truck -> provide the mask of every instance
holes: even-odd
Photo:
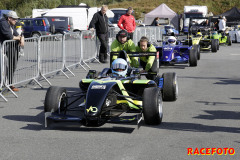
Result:
[[[206,17],[208,12],[208,10],[207,6],[191,5],[193,6],[184,6],[183,21],[183,31],[186,35],[188,33],[189,29],[189,21],[191,17]],[[200,23],[202,22],[198,22],[196,23]]]

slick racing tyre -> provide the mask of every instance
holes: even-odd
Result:
[[[217,52],[218,48],[218,43],[216,39],[212,39],[211,42],[211,51],[213,52]]]
[[[200,45],[194,45],[193,48],[197,50],[197,59],[200,60]]]
[[[191,49],[189,55],[189,64],[192,68],[192,66],[197,66],[197,50],[193,49]]]
[[[151,125],[157,125],[161,123],[162,121],[163,114],[162,105],[163,105],[162,102],[161,92],[159,88],[153,87],[149,87],[151,88],[146,88],[144,89],[143,98],[143,114],[145,123]]]
[[[57,112],[59,113],[65,110],[67,105],[67,96],[66,89],[62,88],[64,87],[51,86],[53,87],[49,87],[49,89],[48,89],[45,97],[44,108],[44,112]]]
[[[230,46],[232,45],[232,41],[230,37],[231,36],[227,36],[227,45]]]
[[[175,72],[166,72],[168,73],[163,73],[163,89],[162,93],[163,101],[175,101],[177,100],[178,92],[178,87],[177,76]]]

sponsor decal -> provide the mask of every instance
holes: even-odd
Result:
[[[99,110],[97,109],[99,108],[90,106],[87,110],[86,108],[87,113],[89,113],[89,111],[93,112],[97,112]]]
[[[170,47],[164,47],[164,49],[163,47],[164,51],[171,51],[173,49]]]
[[[234,155],[235,153],[235,149],[233,148],[187,148],[187,154],[190,155]]]
[[[94,85],[90,88],[93,89],[106,89],[106,85]]]

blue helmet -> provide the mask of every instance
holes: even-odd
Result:
[[[120,58],[116,58],[118,59],[115,59],[112,63],[111,69],[113,74],[120,76],[121,76],[125,77],[127,73],[128,68],[128,64],[127,63],[124,59]]]

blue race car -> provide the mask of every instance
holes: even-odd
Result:
[[[159,53],[159,67],[162,65],[182,64],[188,64],[189,62],[189,66],[197,66],[197,49],[192,46],[186,45],[183,44],[186,42],[177,41],[175,37],[171,36],[168,39],[168,41],[164,41],[162,42],[162,46],[156,46],[156,48]]]

